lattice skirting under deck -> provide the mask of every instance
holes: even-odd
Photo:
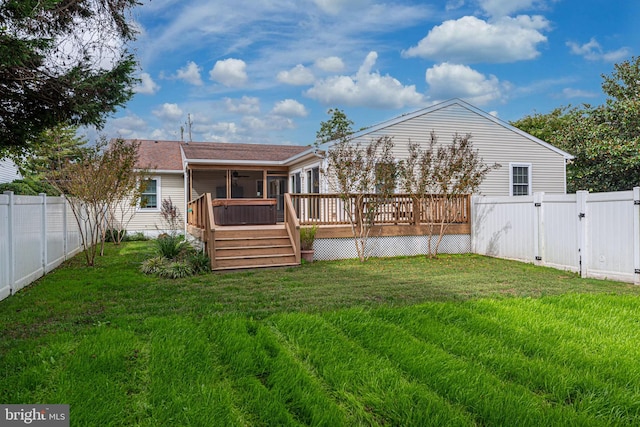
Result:
[[[370,237],[367,244],[370,257],[410,256],[428,254],[428,242],[429,236],[386,236],[384,237]],[[357,258],[354,238],[332,238],[330,239],[316,239],[314,243],[314,260],[331,260]],[[470,235],[445,235],[439,247],[438,253],[471,253]],[[432,239],[432,247],[435,247],[436,235]]]

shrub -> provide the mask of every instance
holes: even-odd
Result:
[[[105,242],[121,242],[129,240],[127,237],[127,231],[125,230],[119,230],[114,228],[110,228],[106,230],[105,235]]]
[[[185,243],[184,236],[180,235],[160,235],[156,240],[156,245],[159,255],[171,260],[176,258],[182,253],[185,248]]]
[[[141,271],[146,274],[158,274],[166,268],[169,264],[169,260],[161,256],[157,256],[152,258],[148,259],[143,262],[141,267]]]
[[[126,240],[129,241],[144,241],[149,240],[147,236],[142,232],[137,232],[135,233],[129,234],[126,236]]]
[[[61,194],[55,188],[48,183],[30,178],[26,178],[24,179],[19,179],[9,183],[0,184],[0,194],[6,191],[11,191],[17,195],[29,195],[34,196],[44,193],[50,196],[58,196]]]
[[[204,273],[205,272],[210,271],[210,260],[208,255],[203,251],[194,251],[190,253],[187,259],[192,269],[194,274]]]
[[[193,270],[191,266],[188,262],[184,261],[174,261],[165,264],[163,268],[162,268],[157,272],[158,276],[165,278],[174,279],[182,278],[187,277],[193,275]]]
[[[311,227],[300,228],[300,234],[301,250],[313,250],[313,245],[318,226],[314,225]]]

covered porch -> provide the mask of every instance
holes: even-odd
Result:
[[[367,204],[376,204],[371,215],[371,236],[427,236],[434,233],[434,228],[446,223],[446,234],[470,235],[471,195],[462,195],[447,199],[441,196],[428,196],[417,198],[404,194],[396,194],[383,200],[377,194],[353,195],[345,198],[335,194],[282,194],[282,216],[277,215],[278,199],[265,197],[249,199],[217,198],[210,193],[204,193],[188,203],[188,232],[203,242],[211,260],[213,270],[295,265],[300,264],[300,227],[318,226],[316,239],[336,239],[352,237],[351,224],[347,211],[355,215],[358,209],[367,209]],[[227,219],[221,220],[224,215],[231,218],[230,223]]]

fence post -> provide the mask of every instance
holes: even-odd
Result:
[[[578,232],[578,240],[579,264],[580,274],[582,278],[588,277],[588,271],[589,267],[588,262],[589,247],[588,236],[588,231],[587,200],[589,195],[589,191],[577,191],[576,196],[576,209]]]
[[[67,203],[66,199],[62,196],[61,196],[63,203],[63,210],[62,214],[63,220],[63,247],[64,259],[67,260],[69,251],[68,236],[68,220],[67,216],[68,214],[67,207]]]
[[[41,250],[42,263],[43,275],[48,273],[47,270],[48,249],[47,240],[48,236],[47,223],[47,199],[45,193],[40,193],[39,195],[41,199]]]
[[[633,187],[633,198],[634,202],[633,209],[634,214],[633,219],[633,230],[634,252],[634,284],[640,285],[640,187]]]
[[[9,278],[10,295],[13,295],[15,288],[15,244],[14,221],[14,193],[11,191],[5,191],[4,194],[8,196],[9,200],[8,211],[8,258]]]
[[[545,256],[545,241],[544,218],[544,210],[543,206],[544,192],[535,192],[534,197],[534,264],[539,265],[543,265]]]

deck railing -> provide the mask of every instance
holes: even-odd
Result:
[[[345,197],[336,194],[291,194],[292,205],[295,209],[300,225],[346,225],[351,223],[350,214],[355,218],[357,212],[364,210],[376,225],[390,225],[409,224],[414,225],[440,223],[447,223],[468,224],[470,218],[471,200],[470,195],[445,196],[441,195],[425,195],[419,198],[406,194],[394,194],[383,199],[378,194],[352,195]]]
[[[395,194],[383,199],[378,194],[352,195],[344,198],[337,194],[287,194],[285,205],[285,221],[289,224],[291,232],[301,225],[347,225],[351,223],[349,213],[355,217],[356,212],[367,211],[375,225],[396,225],[405,224],[414,225],[439,223],[468,224],[470,219],[471,201],[470,195],[447,196],[439,195],[425,195],[419,198],[406,194]],[[214,228],[214,221],[211,195],[207,193],[188,203],[188,225],[205,230]]]
[[[206,251],[211,261],[211,268],[216,268],[215,253],[215,222],[213,212],[213,205],[210,193],[205,193],[198,198],[188,203],[187,210],[187,221],[188,225],[201,230],[201,238],[204,243]]]

